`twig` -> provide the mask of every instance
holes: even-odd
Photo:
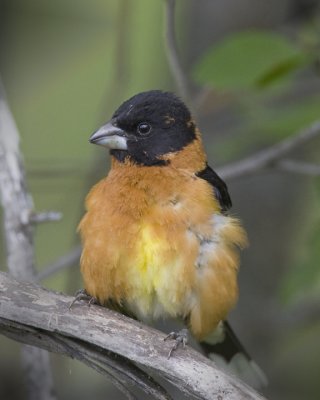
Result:
[[[168,62],[171,73],[181,98],[187,103],[195,118],[198,111],[207,98],[213,91],[212,87],[200,87],[198,91],[194,96],[191,92],[192,82],[182,64],[179,54],[176,36],[175,13],[176,0],[165,0],[165,27],[164,31],[165,35],[165,48]]]
[[[29,222],[32,223],[37,224],[49,222],[53,222],[60,221],[62,218],[62,214],[61,212],[53,211],[44,211],[42,212],[32,213],[30,216]]]
[[[285,171],[307,175],[314,176],[319,176],[320,174],[320,165],[318,164],[309,163],[305,162],[286,159],[278,162],[276,165],[277,168]]]
[[[315,121],[311,126],[268,148],[260,151],[240,161],[232,163],[217,169],[217,172],[226,179],[232,179],[251,174],[268,167],[276,165],[280,158],[314,138],[320,134],[320,121]]]
[[[19,147],[19,134],[12,115],[6,102],[4,90],[0,78],[0,198],[3,208],[5,238],[6,238],[7,259],[8,269],[12,275],[21,279],[32,281],[35,277],[34,258],[33,235],[33,225],[25,217],[31,215],[33,208],[33,202],[31,197],[26,188],[25,173]],[[22,362],[26,379],[28,383],[29,395],[33,400],[53,400],[55,397],[53,389],[53,383],[50,366],[48,353],[36,348],[25,347],[22,352]]]
[[[175,0],[165,0],[165,47],[167,55],[168,62],[174,79],[177,85],[178,90],[182,98],[188,103],[191,97],[189,91],[189,84],[187,76],[183,68],[178,55],[178,50],[176,41],[175,26]]]
[[[81,246],[77,244],[71,251],[57,259],[56,261],[51,264],[50,264],[43,268],[43,269],[37,276],[37,281],[40,281],[47,278],[63,269],[67,268],[75,264],[75,263],[79,263],[80,259],[81,251]]]
[[[88,346],[94,346],[99,351],[108,351],[119,355],[141,366],[158,374],[176,386],[182,391],[199,399],[214,400],[221,398],[225,400],[263,400],[261,396],[248,386],[218,369],[215,364],[191,348],[178,350],[171,359],[167,360],[168,349],[172,345],[162,341],[165,335],[123,315],[98,306],[88,307],[80,303],[69,311],[69,304],[73,298],[45,290],[33,283],[19,282],[6,274],[0,272],[0,304],[1,332],[6,335],[10,329],[10,320],[19,325],[20,335],[20,340],[31,340],[24,330],[25,325],[53,338],[67,337],[71,340],[76,340],[82,351],[82,341]],[[53,351],[57,351],[57,345],[45,339],[41,340],[35,335],[31,335],[33,343]]]

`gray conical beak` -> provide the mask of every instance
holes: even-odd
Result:
[[[91,135],[89,139],[90,143],[100,145],[112,149],[127,150],[127,139],[125,131],[114,125],[110,122],[108,122]]]

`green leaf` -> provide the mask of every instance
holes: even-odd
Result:
[[[280,78],[287,77],[289,73],[301,66],[306,60],[305,55],[296,47],[281,35],[269,32],[259,31],[250,31],[234,34],[228,37],[208,51],[200,61],[194,68],[194,78],[198,83],[212,85],[217,89],[244,89],[265,86],[280,80]]]

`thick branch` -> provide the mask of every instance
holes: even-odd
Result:
[[[79,340],[66,337],[57,333],[53,334],[49,332],[23,324],[8,320],[0,317],[0,332],[12,339],[20,342],[38,346],[49,351],[64,355],[80,361],[101,374],[107,376],[122,392],[124,387],[128,388],[126,393],[127,397],[132,398],[132,394],[128,391],[133,387],[139,387],[145,392],[153,398],[161,400],[167,400],[171,397],[151,377],[125,358]]]
[[[19,134],[13,118],[8,106],[5,100],[3,88],[0,80],[0,197],[4,212],[4,219],[7,254],[8,269],[13,276],[24,279],[32,280],[35,274],[34,267],[33,234],[33,227],[28,222],[33,209],[33,203],[31,197],[26,190],[25,175],[19,150]]]
[[[0,314],[1,322],[0,331],[10,337],[10,325],[7,321],[12,321],[19,326],[21,333],[21,341],[30,336],[34,340],[33,344],[41,345],[51,351],[57,351],[57,345],[46,339],[46,336],[59,340],[67,338],[74,343],[78,343],[81,354],[86,354],[85,350],[86,346],[97,349],[103,352],[112,352],[130,360],[147,369],[157,373],[186,393],[200,399],[217,399],[221,397],[225,400],[258,399],[264,399],[260,395],[243,383],[221,371],[209,360],[190,348],[178,350],[169,361],[166,357],[172,344],[163,341],[164,334],[143,325],[122,315],[98,306],[88,307],[82,304],[77,304],[69,311],[69,305],[72,299],[67,296],[48,291],[32,283],[18,282],[4,273],[0,273]],[[36,335],[25,333],[24,324],[41,334],[42,340]],[[68,355],[67,351],[58,351]]]
[[[320,134],[320,120],[311,125],[311,126],[268,148],[254,154],[244,159],[219,168],[217,171],[222,177],[229,180],[235,178],[254,173],[260,170],[277,164],[280,159],[295,149],[299,148],[302,145],[311,140]]]
[[[12,275],[21,279],[32,281],[35,277],[34,258],[33,235],[33,224],[31,220],[33,205],[32,199],[26,188],[25,173],[19,147],[19,134],[11,113],[6,101],[3,87],[0,78],[0,198],[3,208],[4,229],[6,241],[8,269]],[[50,366],[49,355],[38,348],[25,347],[22,352],[22,361],[25,374],[27,379],[30,398],[34,400],[51,400],[55,398],[53,388],[53,384]]]

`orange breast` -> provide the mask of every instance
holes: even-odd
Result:
[[[90,192],[87,199],[87,212],[79,226],[83,242],[83,253],[81,259],[81,268],[86,289],[102,303],[110,299],[123,304],[142,319],[164,316],[190,316],[191,329],[197,337],[205,336],[225,315],[233,305],[237,296],[236,274],[238,262],[235,246],[243,244],[245,235],[235,219],[218,215],[218,205],[213,196],[212,188],[203,180],[197,178],[187,170],[178,170],[168,167],[144,167],[124,165],[111,171],[107,178],[98,183]]]

